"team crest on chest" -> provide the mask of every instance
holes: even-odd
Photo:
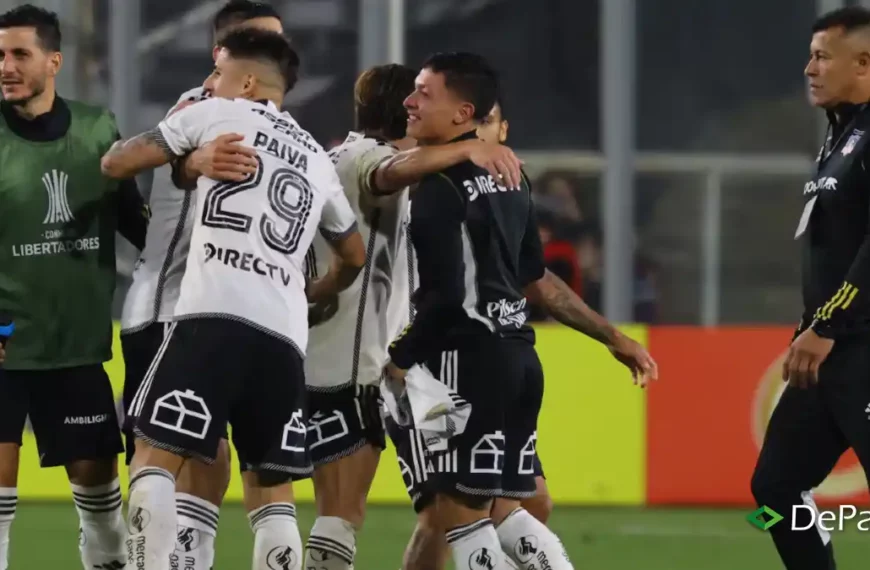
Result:
[[[847,141],[844,146],[841,152],[843,156],[849,155],[854,149],[857,144],[866,132],[855,128]]]

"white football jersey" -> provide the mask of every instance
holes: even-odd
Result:
[[[256,173],[241,183],[219,182],[203,177],[198,180],[193,230],[186,268],[173,320],[201,317],[221,317],[240,321],[291,343],[304,356],[308,341],[307,303],[303,270],[306,254],[318,229],[331,239],[340,239],[356,229],[356,218],[344,194],[334,166],[325,150],[289,114],[281,112],[273,103],[211,98],[177,112],[161,122],[158,127],[168,147],[177,155],[184,155],[224,134],[237,133],[245,136],[241,144],[256,149],[259,166]]]
[[[132,277],[132,283],[126,295],[121,317],[122,333],[130,333],[143,329],[155,322],[167,322],[171,319],[178,296],[190,242],[190,232],[195,206],[195,194],[178,189],[171,180],[171,167],[167,165],[155,170],[149,204],[151,215],[144,248],[136,264]],[[195,101],[204,99],[209,95],[201,86],[183,93],[176,104],[189,100]]]
[[[357,217],[359,230],[366,245],[366,266],[351,287],[340,293],[335,314],[309,331],[311,341],[305,363],[307,384],[312,391],[334,391],[352,384],[374,384],[378,382],[387,357],[387,347],[410,320],[410,293],[414,290],[415,268],[408,237],[409,202],[407,189],[391,196],[374,198],[369,187],[372,174],[381,162],[395,154],[397,149],[385,142],[351,132],[343,143],[330,152],[349,202]],[[307,270],[311,278],[325,275],[332,255],[326,240],[316,237],[309,253]]]

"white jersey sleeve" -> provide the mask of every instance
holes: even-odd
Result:
[[[203,145],[207,141],[203,139],[215,124],[217,116],[217,111],[222,102],[218,99],[209,99],[191,105],[172,114],[163,120],[158,127],[168,146],[176,156],[183,156]]]
[[[357,229],[357,222],[356,215],[349,203],[337,174],[333,171],[333,178],[324,206],[320,226],[321,235],[328,240],[334,241],[345,237]]]
[[[155,169],[149,200],[151,214],[145,247],[136,264],[124,302],[121,320],[122,333],[128,334],[145,328],[155,322],[167,322],[171,320],[178,297],[190,243],[190,236],[195,208],[195,193],[183,191],[175,187],[172,178],[170,165]],[[180,103],[190,101],[201,101],[209,97],[209,93],[200,86],[183,93],[167,115]]]
[[[386,359],[388,345],[407,323],[410,316],[409,295],[413,291],[415,275],[412,251],[409,247],[408,230],[409,206],[407,190],[376,201],[372,200],[370,184],[371,174],[380,163],[397,152],[395,147],[358,133],[350,133],[344,143],[330,153],[349,203],[357,217],[358,227],[366,247],[366,266],[351,286],[339,295],[336,312],[310,329],[310,340],[306,362],[306,381],[312,391],[332,392],[354,384],[373,384],[378,382]],[[329,267],[332,253],[325,239],[316,237],[306,260],[306,268],[311,278],[323,276]]]
[[[367,194],[372,194],[372,189],[373,175],[377,168],[385,161],[397,154],[397,149],[391,145],[379,142],[369,148],[359,156],[356,166],[358,185],[362,193]]]

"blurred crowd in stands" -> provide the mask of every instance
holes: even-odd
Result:
[[[544,250],[547,267],[567,283],[594,309],[600,312],[602,308],[602,234],[596,218],[599,207],[598,200],[599,184],[597,178],[584,178],[571,171],[550,170],[544,173],[533,182],[540,235]],[[634,306],[634,322],[653,323],[657,321],[655,270],[653,263],[641,255],[635,255]],[[533,318],[538,321],[546,320],[546,315],[538,309],[533,314]]]

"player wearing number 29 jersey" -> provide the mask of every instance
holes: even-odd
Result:
[[[290,479],[308,476],[312,470],[306,443],[307,411],[302,360],[307,344],[307,302],[339,292],[355,279],[364,262],[364,251],[353,214],[328,155],[291,117],[277,108],[296,80],[299,58],[282,35],[246,28],[219,39],[214,71],[205,84],[215,96],[175,112],[152,131],[115,146],[102,160],[103,173],[118,176],[178,159],[225,135],[240,135],[244,146],[254,149],[254,172],[239,182],[222,182],[199,176],[196,186],[196,208],[190,249],[172,327],[131,407],[136,420],[137,451],[132,464],[129,549],[143,543],[145,566],[163,567],[175,546],[174,477],[187,457],[213,463],[220,439],[230,422],[239,460],[245,470],[246,501],[255,535],[254,569],[291,564],[301,556],[301,543],[295,521]],[[337,271],[307,286],[302,270],[306,253],[318,228],[331,240],[341,261]],[[136,519],[142,510],[151,513],[150,525],[140,525]]]
[[[219,183],[203,177],[197,185],[195,223],[186,268],[174,314],[174,321],[202,317],[223,317],[245,323],[292,344],[304,356],[308,339],[307,319],[298,316],[308,314],[303,269],[307,251],[319,227],[323,236],[333,241],[355,230],[356,218],[345,197],[338,177],[328,155],[308,133],[303,130],[289,114],[281,113],[272,103],[214,98],[191,106],[168,118],[159,127],[170,149],[177,155],[183,155],[222,134],[237,132],[245,136],[244,144],[257,150],[259,166],[254,175],[242,183]]]

